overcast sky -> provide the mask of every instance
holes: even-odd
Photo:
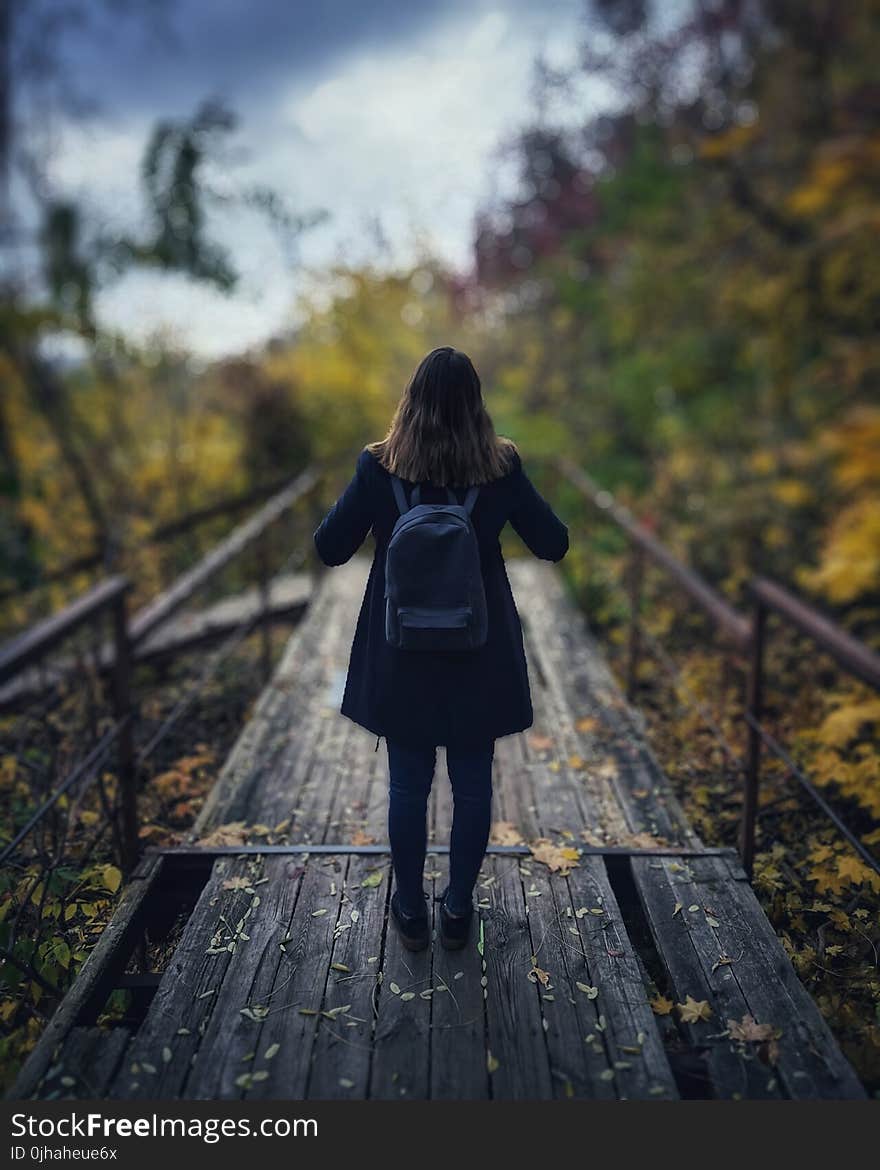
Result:
[[[187,117],[206,96],[221,95],[242,120],[236,140],[245,161],[231,172],[236,181],[272,184],[299,210],[326,208],[330,219],[301,238],[299,268],[292,267],[271,230],[253,213],[224,214],[212,223],[214,237],[229,246],[243,279],[230,298],[172,276],[132,274],[114,285],[98,304],[102,322],[142,337],[159,328],[173,331],[181,342],[207,357],[232,352],[261,341],[292,323],[293,297],[308,278],[303,269],[376,255],[370,220],[377,215],[395,262],[406,263],[422,238],[456,268],[469,265],[474,210],[489,192],[498,146],[531,116],[532,60],[540,51],[559,64],[570,62],[582,37],[584,0],[167,0],[157,31],[140,16],[108,21],[94,0],[95,19],[78,32],[65,34],[63,48],[72,84],[100,104],[93,118],[61,127],[50,176],[57,191],[76,195],[103,222],[131,228],[140,209],[136,170],[150,130],[158,117]],[[587,86],[577,104],[579,121],[601,97]]]

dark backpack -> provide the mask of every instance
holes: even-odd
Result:
[[[402,480],[391,475],[392,487],[400,514],[391,533],[385,560],[385,630],[387,643],[399,649],[418,651],[470,651],[485,644],[488,626],[486,602],[477,540],[470,517],[480,488],[470,487],[463,504],[459,504],[454,493],[447,487],[447,504],[420,504],[420,485],[413,489],[412,506],[408,505]]]

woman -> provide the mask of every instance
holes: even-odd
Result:
[[[360,454],[353,479],[313,535],[318,553],[327,566],[347,562],[373,529],[375,551],[354,637],[341,713],[386,741],[390,776],[388,828],[396,888],[391,901],[391,916],[406,948],[421,951],[430,939],[423,880],[427,840],[426,815],[438,745],[445,745],[454,803],[450,850],[450,878],[440,904],[440,940],[451,950],[465,945],[473,912],[473,891],[489,837],[494,739],[529,728],[533,716],[521,627],[503,562],[499,536],[508,520],[536,557],[559,562],[568,550],[568,531],[526,476],[513,441],[497,435],[483,402],[480,380],[470,358],[449,346],[431,351],[418,366],[404,392],[385,438],[366,447]],[[470,519],[477,538],[488,617],[488,634],[484,645],[463,653],[398,649],[387,642],[385,634],[385,554],[399,512],[390,476],[401,479],[408,504],[417,483],[422,504],[447,502],[447,487],[458,495],[472,485],[480,485]]]

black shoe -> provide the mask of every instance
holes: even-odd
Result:
[[[467,913],[463,915],[454,915],[448,910],[446,902],[448,891],[448,887],[441,896],[439,922],[439,935],[442,947],[448,950],[455,950],[462,949],[468,941],[473,913],[473,905],[471,905]]]
[[[420,951],[426,949],[430,941],[430,932],[427,911],[417,915],[407,915],[400,909],[398,893],[395,889],[391,897],[390,914],[404,947],[411,951]]]

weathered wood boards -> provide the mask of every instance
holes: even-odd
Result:
[[[218,857],[142,1023],[132,1035],[105,1037],[82,1031],[80,1014],[65,1005],[43,1065],[55,1071],[41,1086],[34,1070],[21,1083],[26,1092],[74,1094],[89,1080],[114,1097],[276,1098],[673,1099],[678,1096],[857,1097],[862,1092],[738,869],[724,857],[616,859],[584,855],[557,873],[530,857],[488,856],[477,888],[478,916],[469,946],[461,952],[403,950],[388,920],[390,857],[305,853]],[[552,568],[525,561],[509,569],[525,625],[536,723],[529,733],[498,741],[493,775],[495,817],[526,841],[635,847],[656,843],[701,847],[639,727]],[[323,577],[306,614],[219,776],[190,838],[245,843],[340,844],[387,840],[387,756],[385,746],[337,713],[367,566],[356,561]],[[429,841],[445,845],[453,812],[442,750],[429,815]],[[428,854],[425,883],[432,915],[446,880],[447,856]],[[670,1000],[708,1004],[708,1017],[653,1012],[654,983]],[[749,1016],[759,1030],[772,1025],[773,1043],[738,1039],[727,1024]]]
[[[728,1097],[783,1096],[791,1098],[850,1098],[864,1095],[859,1082],[837,1046],[813,999],[802,985],[739,867],[723,858],[691,858],[678,862],[657,858],[633,858],[632,869],[655,944],[668,971],[673,990],[682,1002],[688,996],[709,1003],[712,1015],[691,1025],[694,1044],[706,1048],[714,1095]]]

